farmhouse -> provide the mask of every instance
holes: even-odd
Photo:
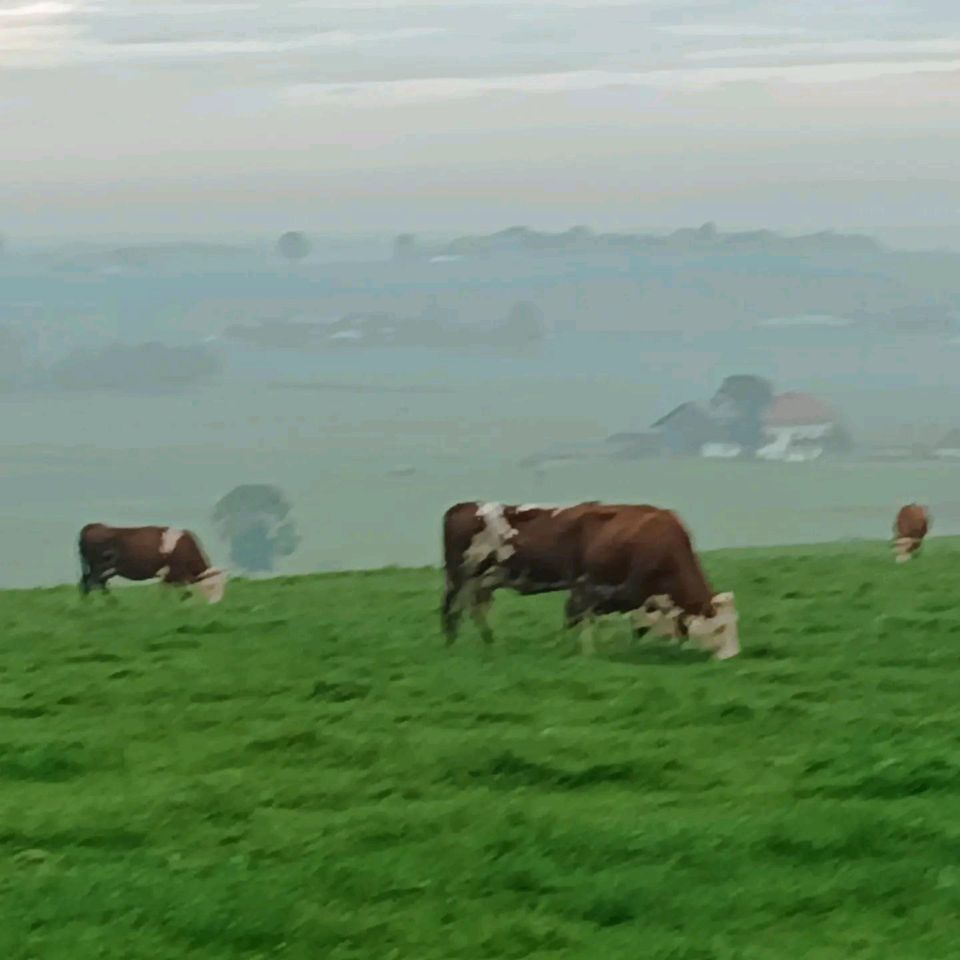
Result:
[[[788,392],[776,396],[764,414],[763,431],[768,440],[767,444],[756,451],[759,459],[798,462],[820,458],[828,444],[828,438],[838,428],[837,418],[828,405],[818,398],[806,393]]]
[[[728,460],[754,456],[767,461],[801,462],[816,459],[825,454],[846,453],[852,449],[853,441],[829,405],[810,393],[789,392],[772,396],[764,410],[762,405],[732,404],[728,396],[722,399],[729,409],[722,411],[723,404],[714,399],[710,404],[693,401],[680,404],[646,429],[636,427],[607,436],[606,445],[613,459],[637,459],[661,455],[697,457]],[[744,436],[759,437],[759,450],[745,440]],[[960,458],[960,430],[956,444]]]
[[[680,405],[654,423],[651,429],[661,434],[664,452],[676,455],[702,455],[705,446],[725,443],[726,439],[724,428],[703,404],[695,402],[688,402]]]

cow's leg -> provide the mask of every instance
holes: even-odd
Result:
[[[93,569],[93,575],[97,586],[106,597],[115,600],[108,588],[108,581],[117,574],[117,566],[119,558],[116,548],[108,548],[100,560]]]
[[[87,596],[95,590],[99,590],[105,593],[107,592],[107,581],[115,571],[107,560],[92,563],[85,557],[81,557],[81,577],[79,583],[79,588],[82,596]]]
[[[101,574],[98,578],[96,585],[106,600],[112,605],[114,605],[118,602],[116,597],[109,588],[108,584],[109,576]]]
[[[576,585],[569,593],[564,609],[564,620],[566,629],[572,629],[581,624],[591,609],[591,604],[584,586]]]
[[[443,601],[441,619],[446,645],[451,646],[456,640],[463,608],[463,600],[464,586],[461,582],[448,578],[445,596]]]
[[[470,614],[485,644],[493,644],[493,634],[487,619],[492,603],[492,591],[488,590],[478,589],[471,595]]]
[[[637,640],[645,638],[652,628],[645,610],[634,610],[629,615],[629,621],[633,638]]]
[[[591,610],[582,616],[580,623],[581,628],[580,635],[580,651],[582,655],[589,656],[594,656],[596,653],[596,632],[598,629],[597,619]]]
[[[576,584],[571,590],[564,607],[564,618],[565,628],[571,630],[580,627],[579,640],[580,652],[587,655],[594,655],[596,648],[595,642],[596,616],[595,605],[586,586],[582,584]]]
[[[92,589],[91,568],[89,562],[81,551],[80,559],[81,575],[79,583],[79,589],[82,596],[88,596]]]
[[[112,598],[108,585],[109,580],[111,575],[110,571],[97,570],[93,570],[90,575],[89,580],[89,586],[90,590],[98,590],[105,596]]]

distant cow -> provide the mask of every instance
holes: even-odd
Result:
[[[713,598],[685,530],[675,514],[650,505],[603,504],[594,501],[563,507],[467,502],[453,506],[444,514],[443,529],[446,582],[442,621],[448,645],[455,640],[461,614],[469,611],[487,643],[493,639],[486,617],[495,591],[504,587],[525,595],[571,590],[566,610],[566,625],[573,626],[608,613],[631,613],[638,627],[666,634],[677,640],[688,637],[706,638],[706,645],[724,658],[737,654],[736,614],[731,593]]]
[[[896,517],[893,529],[894,538],[893,543],[893,548],[897,564],[908,562],[919,549],[930,528],[932,522],[928,509],[920,504],[912,503],[902,507]]]
[[[81,592],[85,595],[97,588],[106,593],[108,580],[116,576],[135,581],[141,581],[158,578],[166,585],[187,588],[196,587],[210,604],[219,602],[224,595],[227,576],[224,572],[211,566],[196,536],[192,532],[164,526],[114,527],[94,522],[83,527],[79,536],[79,552],[82,572],[80,584]]]

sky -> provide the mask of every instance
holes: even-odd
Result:
[[[889,227],[960,230],[960,9],[955,0],[593,0],[0,0],[0,232],[9,235],[151,234],[208,235],[299,229],[331,234],[370,230],[455,231],[494,229],[516,224],[556,230],[580,223],[613,230],[713,222],[732,227],[871,229]]]

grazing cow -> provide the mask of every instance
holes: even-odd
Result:
[[[930,514],[927,508],[914,502],[902,507],[897,514],[893,527],[893,549],[897,563],[907,563],[919,549],[930,528],[932,522]]]
[[[602,505],[595,501],[564,507],[468,502],[455,505],[444,514],[443,529],[446,587],[441,620],[448,645],[455,641],[460,618],[465,609],[472,615],[486,643],[493,639],[486,617],[496,589],[507,588],[525,595],[572,590],[565,619],[569,627],[587,621],[587,636],[593,616],[619,612],[631,613],[641,632],[650,628],[678,639],[692,635],[701,636],[728,625],[713,641],[728,640],[723,656],[732,656],[739,650],[732,594],[712,598],[685,530],[673,514],[650,505]],[[622,567],[613,574],[598,563],[608,551],[620,548],[635,559],[629,564],[618,554]],[[659,533],[669,539],[661,543],[651,540],[650,533]],[[652,527],[642,528],[643,518],[659,518]]]
[[[737,610],[733,593],[713,594],[686,529],[673,511],[612,508],[612,512],[595,511],[584,516],[577,578],[566,606],[567,626],[586,623],[585,641],[592,647],[592,622],[595,617],[611,613],[630,613],[636,622],[678,642],[686,637],[702,648],[711,651],[716,659],[730,659],[740,652]]]
[[[210,604],[219,602],[224,595],[227,576],[225,572],[211,566],[196,536],[192,532],[164,526],[114,527],[94,522],[83,527],[79,536],[79,552],[82,572],[80,587],[82,594],[87,595],[95,588],[107,593],[107,581],[116,575],[135,582],[158,578],[166,585],[184,588],[197,588]]]
[[[449,645],[455,641],[462,612],[469,611],[486,643],[493,640],[486,618],[495,591],[505,587],[526,596],[566,590],[572,586],[575,566],[575,520],[584,511],[597,506],[596,501],[565,507],[552,507],[536,505],[510,505],[473,501],[459,503],[449,508],[443,516],[443,543],[446,583],[441,622]]]

